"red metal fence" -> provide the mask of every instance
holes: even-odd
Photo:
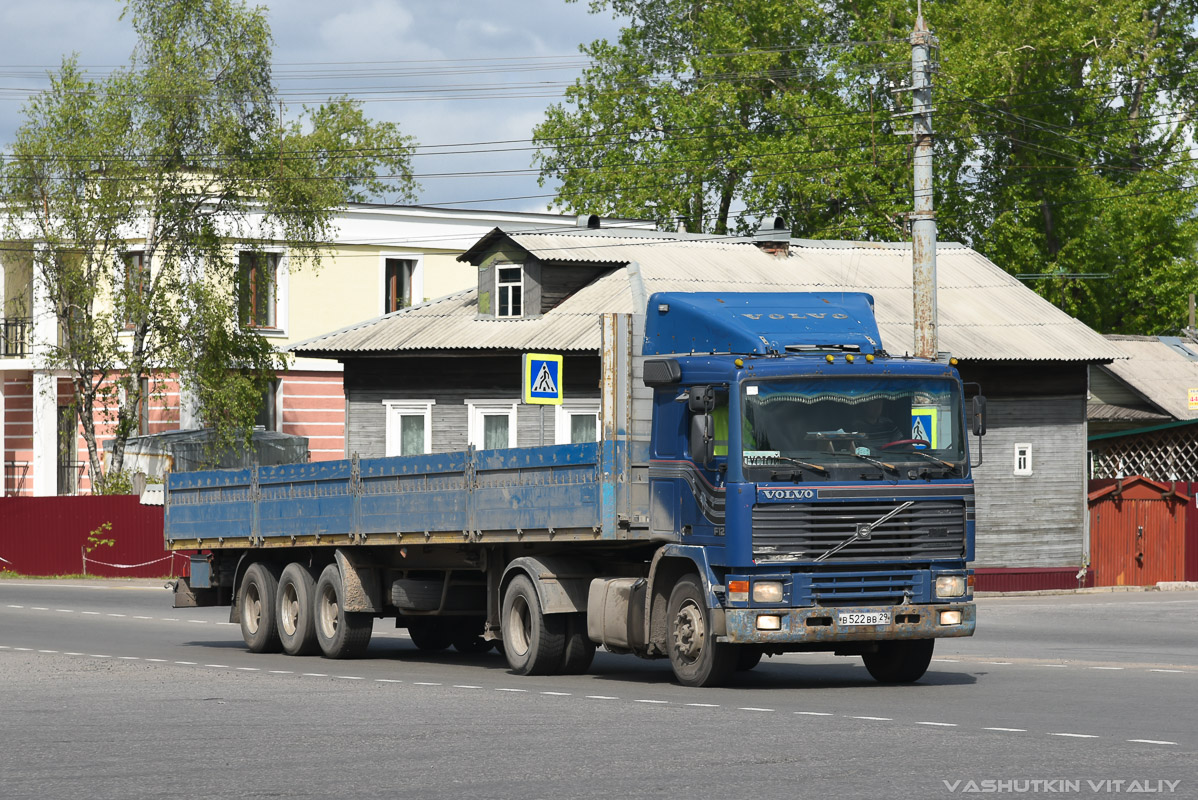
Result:
[[[164,549],[163,506],[141,505],[137,496],[63,496],[59,497],[3,497],[0,501],[0,568],[26,575],[44,576],[83,573],[105,577],[160,577],[187,575],[188,559],[180,554],[171,554]],[[89,535],[98,530],[95,539],[113,539],[113,545],[89,543]],[[103,523],[111,523],[111,530],[102,530]]]

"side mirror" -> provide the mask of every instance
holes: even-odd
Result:
[[[689,448],[690,457],[698,464],[707,464],[714,460],[715,440],[715,430],[713,417],[706,413],[693,415],[691,422]]]
[[[986,432],[986,398],[981,395],[977,395],[972,398],[971,407],[972,430],[975,436],[983,436]]]
[[[705,413],[709,414],[715,408],[716,402],[716,394],[715,387],[711,386],[694,386],[689,390],[688,397],[688,409],[694,414]]]

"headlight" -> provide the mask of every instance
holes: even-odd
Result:
[[[754,602],[763,603],[778,603],[782,602],[783,596],[783,583],[775,581],[758,581],[753,584],[752,596]]]
[[[964,575],[942,575],[936,578],[936,593],[938,597],[945,598],[960,597],[965,594],[966,580]]]

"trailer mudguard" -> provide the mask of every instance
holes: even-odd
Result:
[[[378,570],[371,565],[365,563],[363,557],[357,553],[338,548],[334,554],[341,574],[344,606],[347,612],[364,612],[379,613],[382,609],[381,588]]]
[[[502,604],[502,596],[512,577],[518,573],[525,573],[531,578],[544,614],[578,613],[587,611],[588,592],[591,580],[597,576],[593,569],[578,559],[562,556],[523,556],[507,564],[502,577],[499,601]]]

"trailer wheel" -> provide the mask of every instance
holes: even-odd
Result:
[[[716,642],[711,631],[710,616],[699,575],[689,574],[679,579],[671,592],[667,607],[667,649],[676,679],[685,686],[700,687],[716,686],[725,682],[737,668],[738,653],[734,645]]]
[[[285,568],[279,580],[276,598],[276,615],[280,640],[284,651],[292,656],[314,655],[319,649],[315,628],[315,580],[309,571],[301,564],[293,562]]]
[[[446,627],[448,623],[444,618],[426,617],[409,619],[407,627],[409,636],[416,647],[422,651],[434,652],[446,650],[451,643],[450,631]]]
[[[588,635],[585,614],[581,613],[566,614],[566,633],[561,666],[559,672],[563,674],[584,674],[589,668],[593,660],[596,649],[595,643],[591,641]]]
[[[485,624],[485,618],[466,617],[457,619],[451,634],[452,644],[457,652],[466,655],[480,655],[488,652],[493,648],[494,643],[483,638],[481,632]]]
[[[251,565],[245,573],[239,590],[238,603],[240,611],[240,624],[243,638],[250,651],[256,653],[277,652],[282,648],[278,632],[275,604],[278,582],[278,570],[272,566],[259,562]]]
[[[505,593],[501,611],[504,650],[509,665],[514,672],[521,675],[542,674],[554,674],[560,669],[565,645],[565,621],[561,615],[544,615],[535,589],[527,575],[517,575],[509,584]]]
[[[923,677],[930,663],[934,648],[935,639],[917,639],[879,642],[877,652],[862,655],[864,664],[869,672],[878,682],[886,684],[913,683]]]
[[[341,575],[336,563],[326,566],[316,584],[315,597],[315,627],[318,644],[324,656],[333,659],[357,658],[364,653],[369,643],[372,631],[373,621],[370,613],[345,611]]]

